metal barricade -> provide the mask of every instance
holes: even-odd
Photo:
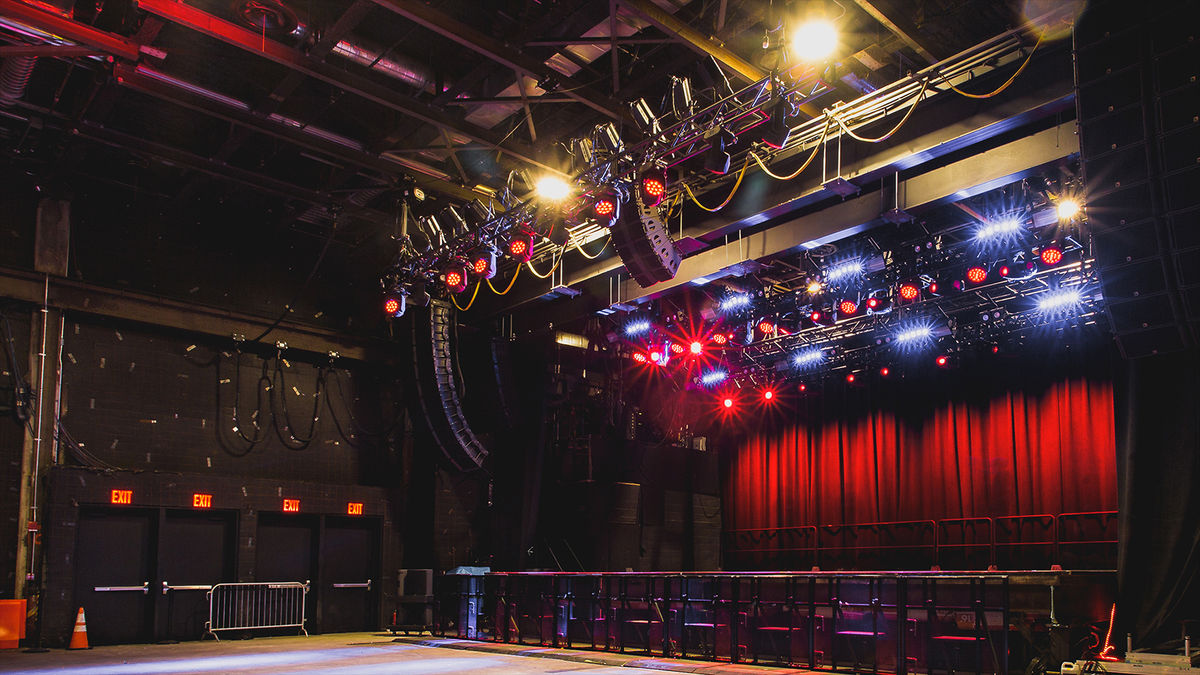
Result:
[[[209,605],[209,616],[205,626],[206,632],[218,640],[217,631],[287,628],[294,627],[306,635],[305,622],[305,606],[309,583],[293,582],[222,583],[214,585],[208,593]]]

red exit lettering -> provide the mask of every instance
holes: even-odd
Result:
[[[352,502],[348,502],[347,507],[347,514],[355,516],[363,514],[363,503]]]
[[[282,506],[283,512],[294,513],[300,512],[300,499],[284,499]]]
[[[132,490],[112,489],[110,496],[110,500],[112,504],[121,505],[128,505],[132,503]]]
[[[193,495],[192,506],[195,508],[211,508],[212,504],[212,494],[195,493]]]

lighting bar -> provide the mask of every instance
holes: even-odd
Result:
[[[727,372],[723,370],[714,370],[702,374],[700,380],[701,384],[705,386],[711,386],[723,382],[728,376]]]
[[[731,295],[722,300],[719,307],[722,312],[730,312],[747,307],[751,302],[751,298],[748,294],[740,293],[739,294]]]
[[[819,362],[824,359],[824,355],[821,349],[817,348],[811,348],[797,354],[793,359],[793,363],[798,366],[810,365]]]
[[[643,334],[649,332],[652,326],[651,322],[646,319],[638,319],[630,322],[625,326],[624,331],[626,335],[631,337]]]
[[[977,239],[992,239],[1005,236],[1010,235],[1022,229],[1022,222],[1014,218],[1007,218],[1000,220],[991,222],[982,226],[976,231],[975,235]]]
[[[1046,313],[1053,313],[1069,309],[1079,304],[1083,297],[1078,289],[1068,289],[1066,290],[1052,291],[1042,295],[1039,299],[1037,307],[1039,311]]]
[[[895,335],[895,340],[900,343],[911,343],[932,338],[933,334],[932,328],[928,326],[918,326],[903,330]]]
[[[828,283],[835,283],[855,277],[860,276],[864,273],[865,268],[861,260],[856,259],[844,262],[833,266],[825,273],[825,281]]]

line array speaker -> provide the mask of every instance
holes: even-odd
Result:
[[[629,272],[641,287],[646,288],[657,282],[673,279],[678,270],[682,256],[669,234],[667,227],[660,217],[660,207],[647,207],[635,190],[634,198],[637,209],[629,209],[617,220],[612,229],[612,240],[615,248]]]
[[[1200,233],[1200,120],[1196,103],[1200,98],[1200,45],[1193,11],[1186,0],[1140,3],[1109,0],[1093,2],[1080,20],[1076,33],[1078,102],[1083,166],[1088,183],[1087,209],[1105,296],[1119,347],[1127,358],[1176,351],[1195,344],[1200,318]]]

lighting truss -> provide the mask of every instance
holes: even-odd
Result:
[[[641,143],[601,154],[572,179],[585,204],[589,195],[617,183],[632,183],[646,166],[674,167],[707,150],[705,135],[721,128],[739,135],[766,120],[763,108],[782,97],[796,104],[808,102],[832,90],[830,86],[812,74],[788,84],[772,75],[723,97],[677,120]],[[754,151],[765,164],[786,159],[814,148],[822,139],[829,140],[900,111],[919,96],[927,98],[947,91],[947,85],[1021,58],[1037,26],[1051,22],[1064,10],[1059,10],[979,44],[959,54],[796,125],[782,148],[757,145]],[[426,251],[417,251],[408,240],[401,240],[401,251],[381,281],[386,293],[414,283],[431,281],[447,262],[483,245],[495,245],[511,228],[538,223],[538,205],[533,198],[515,199],[510,188],[499,194],[502,207],[490,218],[464,235],[450,238]],[[686,187],[699,194],[735,178],[736,170],[723,177],[692,171],[667,189],[666,204]],[[606,230],[589,218],[558,225],[567,229],[570,240],[583,245],[607,236]],[[547,241],[536,241],[535,258],[558,254],[559,245]],[[731,166],[746,162],[750,143],[738,143]]]

